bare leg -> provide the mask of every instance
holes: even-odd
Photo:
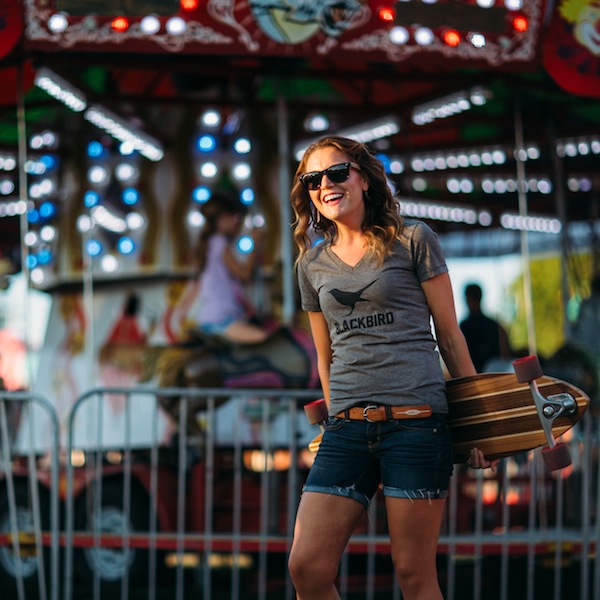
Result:
[[[272,332],[253,324],[241,321],[231,323],[223,333],[223,334],[228,340],[244,344],[250,344],[262,342],[267,339]]]
[[[302,496],[297,514],[293,542],[289,559],[289,571],[299,600],[340,600],[334,583],[338,573],[339,563],[349,538],[365,511],[365,506],[350,498],[321,493],[305,492]]]
[[[390,535],[392,556],[397,576],[404,600],[442,600],[443,598],[439,585],[436,563],[437,544],[446,500],[410,499],[386,497],[386,506]]]

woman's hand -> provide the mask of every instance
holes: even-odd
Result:
[[[471,467],[475,469],[481,469],[490,468],[495,471],[499,463],[499,459],[491,460],[493,461],[488,460],[480,450],[476,448],[472,448],[470,452],[470,457],[467,461],[467,464]]]

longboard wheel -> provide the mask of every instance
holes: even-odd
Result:
[[[513,362],[513,366],[517,379],[520,383],[530,382],[543,376],[543,373],[539,362],[539,358],[535,355],[531,355],[517,359]]]
[[[315,453],[318,451],[322,438],[322,433],[320,433],[309,443],[308,447],[310,451]]]
[[[548,446],[542,449],[542,455],[546,466],[549,471],[555,471],[566,467],[571,464],[571,459],[568,447],[564,443],[560,443],[552,448]]]
[[[304,410],[307,418],[310,424],[317,424],[327,420],[328,416],[328,411],[325,399],[321,397],[321,399],[316,400],[309,403],[304,406]]]

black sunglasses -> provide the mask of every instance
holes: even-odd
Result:
[[[326,175],[331,182],[336,184],[344,182],[348,179],[351,167],[359,171],[361,170],[359,166],[352,162],[347,162],[345,163],[335,164],[326,169],[319,171],[308,172],[298,176],[304,188],[310,191],[314,191],[320,189],[323,176]]]

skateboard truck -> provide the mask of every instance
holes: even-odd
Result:
[[[309,447],[310,451],[316,451],[320,443],[325,427],[328,416],[328,410],[326,402],[324,398],[320,398],[305,405],[304,410],[307,418],[310,424],[318,424],[320,428],[321,432],[317,437],[310,442]]]
[[[561,415],[572,415],[576,413],[577,409],[576,401],[570,394],[564,393],[553,395],[546,398],[540,392],[535,380],[543,375],[537,355],[531,355],[513,361],[513,365],[517,379],[521,383],[529,383],[530,388],[542,428],[549,445],[543,448],[542,455],[547,468],[552,471],[564,468],[571,464],[571,459],[568,448],[564,443],[557,443],[552,432],[552,422]]]

